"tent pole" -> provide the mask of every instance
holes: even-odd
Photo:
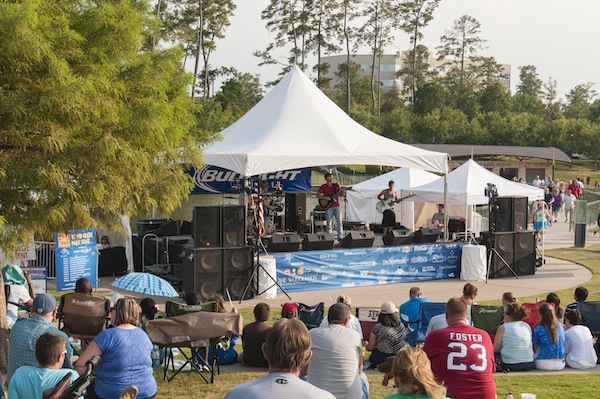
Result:
[[[448,209],[447,207],[448,197],[447,174],[447,172],[444,176],[444,241],[448,241]]]

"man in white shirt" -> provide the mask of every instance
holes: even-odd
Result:
[[[363,336],[362,328],[360,322],[357,317],[350,313],[349,317],[349,321],[347,327],[352,329],[358,333],[362,342]],[[337,298],[336,303],[341,303],[346,305],[351,312],[351,300],[349,296],[345,295],[341,295]],[[329,325],[328,316],[325,316],[319,326],[320,327],[324,327]]]
[[[565,222],[572,221],[573,221],[574,211],[576,204],[577,199],[570,189],[567,189],[565,193],[564,201],[565,207],[564,211],[565,213]]]
[[[540,187],[541,181],[538,174],[537,176],[536,174],[536,178],[533,180],[532,185],[535,187]]]
[[[368,382],[365,375],[362,371],[362,340],[356,332],[346,327],[349,321],[349,309],[344,303],[336,303],[330,307],[328,315],[330,325],[309,330],[312,340],[312,356],[308,364],[308,370],[307,381],[313,385],[331,393],[338,399],[368,399]]]
[[[566,362],[569,367],[579,369],[595,368],[598,359],[594,348],[593,337],[588,327],[583,325],[580,311],[576,309],[570,311],[565,314],[565,328],[566,326],[565,337]]]
[[[276,323],[268,334],[263,349],[263,353],[269,365],[267,376],[251,382],[235,386],[226,394],[225,399],[335,399],[331,393],[316,387],[299,378],[300,371],[308,362],[311,356],[311,337],[305,325],[298,318],[290,319],[282,318]]]
[[[35,295],[29,273],[25,272],[18,266],[9,264],[2,269],[2,274],[7,293],[7,315],[8,329],[11,330],[18,317],[19,309],[17,305],[24,305],[31,308]]]

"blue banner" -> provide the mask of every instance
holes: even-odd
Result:
[[[231,193],[234,185],[243,184],[244,176],[236,172],[215,166],[207,165],[198,171],[192,168],[185,172],[193,176],[195,184],[191,194],[210,194]],[[283,190],[286,193],[305,192],[311,191],[311,168],[299,168],[297,169],[281,171],[254,176],[249,180],[254,180],[269,181],[271,188],[274,188],[279,181]]]
[[[399,283],[452,278],[459,278],[462,247],[463,243],[434,244],[388,247],[364,248],[289,253],[283,254],[272,254],[276,260],[277,280],[285,291],[294,292]]]
[[[96,286],[97,272],[97,262],[96,229],[87,229],[70,231],[66,234],[60,233],[55,233],[56,273],[56,287],[57,291],[73,290],[75,287],[75,283],[79,278],[86,277],[91,281],[93,286]]]

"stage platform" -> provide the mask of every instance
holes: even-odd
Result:
[[[337,248],[332,250],[283,253],[270,253],[276,259],[276,269],[277,281],[286,292],[300,292],[316,290],[329,290],[339,288],[359,287],[456,278],[460,277],[460,266],[463,243],[459,242],[423,244],[362,248]]]

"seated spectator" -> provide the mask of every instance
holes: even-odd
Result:
[[[336,399],[331,393],[316,387],[306,381],[302,381],[299,377],[301,369],[307,364],[311,356],[311,337],[305,325],[296,318],[291,319],[281,318],[267,335],[266,342],[263,348],[263,353],[268,362],[268,375],[257,380],[234,387],[226,394],[225,399],[282,399],[286,398],[305,399]]]
[[[64,358],[67,352],[65,338],[52,332],[48,332],[41,335],[35,344],[35,356],[38,362],[37,366],[22,366],[16,370],[11,379],[9,389],[9,397],[12,399],[20,399],[41,398],[44,390],[52,388],[58,384],[65,375],[71,374],[71,383],[75,381],[79,376],[75,370],[62,369]]]
[[[7,306],[6,310],[8,327],[9,331],[11,329],[18,318],[19,309],[18,306],[23,305],[30,309],[35,295],[29,273],[25,272],[17,265],[7,264],[2,270],[2,275],[5,286],[5,293],[7,302]]]
[[[358,334],[350,328],[346,328],[349,322],[350,310],[344,303],[337,303],[330,306],[328,314],[330,325],[311,329],[310,333],[312,341],[312,356],[309,361],[307,371],[307,381],[313,385],[334,394],[337,399],[345,399],[368,398],[369,386],[366,376],[362,371],[362,342]]]
[[[535,368],[541,370],[562,370],[565,366],[565,338],[564,327],[556,318],[553,305],[545,303],[540,306],[539,311],[541,321],[533,328],[533,343],[535,355]]]
[[[154,299],[150,298],[145,298],[140,301],[139,305],[141,309],[141,323],[144,324],[148,321],[153,320],[158,317],[156,316],[160,311]]]
[[[503,306],[513,303],[519,302],[516,296],[511,292],[504,292],[502,298],[502,302]]]
[[[476,304],[475,299],[477,295],[478,291],[478,287],[471,283],[466,283],[463,288],[463,292],[462,299],[466,302],[468,310],[467,319],[469,325],[472,325],[471,312],[471,305]]]
[[[358,318],[350,313],[350,318],[349,322],[347,326],[352,329],[358,333],[362,341],[363,337],[362,328],[358,319]],[[351,313],[351,300],[349,296],[345,295],[340,295],[337,299],[336,303],[343,303],[348,307]],[[328,316],[325,316],[322,321],[319,327],[324,327],[329,325]]]
[[[392,366],[392,372],[397,393],[386,397],[383,399],[400,399],[413,397],[423,399],[446,399],[446,388],[438,383],[435,378],[431,369],[431,364],[426,354],[421,350],[408,346],[400,349],[395,356]]]
[[[497,369],[508,371],[526,371],[534,368],[533,359],[534,355],[532,343],[532,332],[530,326],[522,320],[527,317],[529,313],[527,309],[515,302],[504,305],[503,324],[498,327],[494,341],[494,351],[497,355]]]
[[[563,310],[560,306],[560,299],[556,293],[549,293],[546,298],[546,303],[549,303],[553,305],[556,317],[559,321],[563,319],[564,313],[563,315]]]
[[[259,303],[254,308],[254,313],[255,321],[243,327],[242,342],[243,351],[239,357],[241,363],[246,366],[263,367],[269,366],[263,354],[262,346],[266,341],[266,337],[272,327],[266,323],[270,316],[270,308],[268,304],[264,303]]]
[[[17,369],[22,366],[36,366],[38,363],[35,352],[35,345],[39,337],[46,332],[52,332],[64,338],[67,353],[64,357],[62,367],[68,369],[72,368],[71,358],[73,354],[73,350],[66,334],[58,329],[52,324],[57,314],[56,301],[52,295],[46,294],[39,294],[33,301],[30,318],[17,320],[10,332],[9,341],[8,369],[7,376],[7,385],[10,386],[10,380]]]
[[[566,362],[569,367],[579,369],[595,368],[598,358],[594,346],[593,337],[588,327],[583,325],[580,311],[576,309],[569,312],[565,315],[565,327],[566,325],[565,338]]]
[[[197,305],[202,303],[203,299],[201,295],[197,292],[193,291],[190,291],[186,293],[185,298],[186,304],[189,306]]]
[[[288,302],[283,305],[282,304],[281,317],[284,318],[290,319],[294,318],[298,318],[298,312],[297,308],[295,304],[291,302]]]
[[[429,302],[429,299],[421,297],[421,292],[419,287],[411,287],[409,293],[409,300],[400,306],[400,315],[408,317],[408,326],[413,330],[418,327],[418,321],[420,318],[420,310],[422,302]]]
[[[87,399],[114,399],[119,398],[121,392],[131,385],[135,385],[139,390],[139,398],[152,398],[156,396],[157,388],[156,380],[153,375],[151,353],[153,345],[145,332],[139,327],[140,309],[138,305],[133,299],[124,298],[118,300],[111,312],[111,320],[114,328],[104,330],[98,335],[93,340],[75,363],[75,368],[80,374],[84,371],[86,362],[92,357],[97,355],[102,357],[102,361],[94,371],[95,382],[88,390]]]
[[[567,313],[572,310],[578,309],[578,302],[585,302],[588,296],[588,289],[582,286],[580,286],[576,288],[574,292],[574,296],[575,302],[570,303],[566,308],[565,312]]]
[[[446,315],[443,313],[434,316],[430,319],[426,332],[425,337],[427,337],[431,332],[442,329],[448,327],[448,324],[446,319]]]
[[[408,344],[406,340],[407,330],[401,322],[398,315],[398,308],[396,308],[394,303],[390,301],[386,301],[381,305],[378,320],[371,333],[368,341],[363,342],[367,350],[372,352],[367,363],[363,368],[367,369],[371,367],[375,367],[381,363],[385,362],[389,356],[394,356],[399,349]]]

